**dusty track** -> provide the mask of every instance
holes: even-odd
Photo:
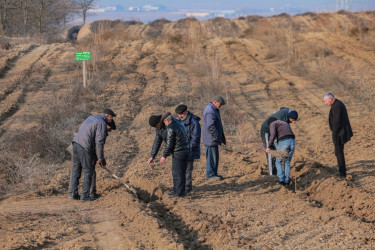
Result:
[[[257,38],[223,38],[214,36],[224,32],[227,26],[212,26],[208,23],[201,23],[201,29],[214,38],[205,40],[204,46],[169,44],[154,40],[118,41],[107,57],[113,67],[100,94],[93,103],[93,113],[100,112],[103,107],[111,107],[118,115],[116,121],[118,130],[112,132],[107,140],[105,149],[109,167],[137,189],[140,198],[135,197],[104,171],[98,169],[98,187],[103,196],[90,204],[71,200],[66,195],[70,164],[68,160],[59,165],[51,182],[40,190],[2,200],[0,204],[0,248],[5,249],[39,249],[218,249],[305,248],[309,249],[324,248],[334,249],[351,248],[371,249],[375,247],[375,187],[375,157],[373,150],[375,140],[368,132],[374,130],[374,102],[360,98],[348,82],[331,86],[294,74],[277,59],[268,58],[267,45]],[[149,115],[174,110],[179,103],[186,103],[194,114],[201,116],[203,108],[209,100],[202,100],[198,97],[203,86],[214,78],[223,82],[223,90],[228,89],[228,106],[242,115],[238,119],[247,125],[247,133],[257,135],[261,124],[266,117],[283,106],[298,110],[301,120],[292,126],[296,136],[296,152],[294,157],[292,175],[297,181],[287,188],[278,186],[276,176],[267,176],[264,153],[259,148],[258,142],[251,142],[244,148],[236,133],[228,134],[228,146],[221,148],[221,159],[219,171],[226,178],[219,182],[206,181],[205,176],[205,156],[195,164],[193,190],[186,198],[177,201],[169,200],[165,193],[171,186],[170,159],[162,167],[157,161],[150,167],[147,162],[155,132],[147,126]],[[0,114],[1,138],[9,132],[39,126],[39,122],[32,120],[32,114],[48,111],[42,100],[57,91],[64,91],[68,74],[80,74],[79,70],[66,71],[67,65],[72,63],[75,49],[69,44],[34,45],[13,50],[3,61],[0,82]],[[337,168],[327,122],[329,109],[321,99],[324,92],[332,89],[347,106],[355,136],[345,147],[349,177],[344,179],[337,178]],[[338,39],[343,34],[316,32],[319,25],[308,17],[299,17],[303,21],[306,30],[309,24],[314,32],[302,34],[314,45],[331,51],[337,57],[344,58],[357,68],[372,68],[375,63],[374,48],[348,36]],[[133,26],[131,31],[145,37],[149,26]],[[183,23],[165,24],[163,32],[181,29]],[[238,30],[246,30],[248,22],[236,20]],[[210,68],[211,79],[201,72],[207,64]],[[368,72],[368,81],[375,82],[373,69]],[[233,125],[227,124],[227,130],[233,130]]]

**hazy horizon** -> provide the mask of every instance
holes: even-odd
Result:
[[[313,1],[309,0],[265,0],[261,1],[249,0],[234,0],[230,1],[224,0],[191,0],[187,1],[165,0],[96,0],[97,5],[121,5],[125,7],[134,6],[142,6],[148,4],[152,5],[155,4],[161,4],[167,7],[167,9],[173,10],[182,9],[209,9],[213,10],[218,9],[228,9],[251,8],[256,9],[279,8],[292,7],[296,8],[309,9],[312,11],[332,11],[337,10],[336,7],[337,0],[317,0]],[[375,10],[375,0],[348,0],[349,10],[355,11],[370,10]],[[339,7],[343,6],[340,4],[346,1],[339,1]]]
[[[358,11],[375,10],[375,0],[317,0],[313,1],[309,0],[264,0],[260,2],[253,0],[235,0],[229,1],[225,0],[193,0],[187,1],[165,0],[96,0],[95,5],[106,7],[110,6],[121,5],[125,11],[113,11],[92,13],[87,17],[87,21],[104,20],[120,20],[125,21],[134,20],[147,23],[163,18],[174,21],[187,17],[187,12],[207,12],[210,14],[203,17],[199,16],[195,17],[200,20],[206,20],[220,15],[212,14],[216,11],[221,11],[228,10],[235,11],[234,15],[224,17],[229,18],[237,18],[240,16],[257,15],[264,16],[270,16],[282,13],[287,13],[291,15],[300,14],[308,12],[329,12],[344,9],[351,11]],[[156,4],[165,6],[165,9],[158,11],[128,11],[129,7],[141,7],[147,5],[158,5]],[[74,21],[79,22],[79,20]]]

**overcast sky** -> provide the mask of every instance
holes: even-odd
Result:
[[[337,0],[260,0],[187,0],[96,0],[96,3],[100,5],[121,5],[126,8],[130,6],[140,6],[148,4],[161,4],[167,7],[167,9],[209,9],[213,10],[218,9],[232,9],[247,8],[258,9],[281,8],[286,8],[290,7],[308,9],[311,11],[329,11],[336,10],[336,4]],[[354,11],[367,10],[375,10],[375,0],[338,0],[340,2],[349,2],[350,10]]]

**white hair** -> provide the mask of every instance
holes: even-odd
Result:
[[[335,98],[335,97],[333,93],[331,92],[326,92],[323,97],[323,99],[328,98],[336,99]]]

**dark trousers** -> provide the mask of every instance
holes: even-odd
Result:
[[[187,191],[191,191],[192,189],[192,178],[193,166],[194,160],[189,160],[187,164],[186,175],[186,189]]]
[[[346,176],[346,167],[344,153],[344,144],[335,140],[333,140],[334,145],[335,155],[336,156],[339,169],[339,174],[342,176]]]
[[[85,198],[89,196],[95,165],[95,154],[87,152],[83,147],[76,143],[73,143],[73,165],[71,174],[70,185],[70,195],[73,196],[78,195],[78,191],[79,179],[80,181],[82,170],[84,174],[84,180],[83,180],[81,197]]]
[[[172,168],[173,186],[173,190],[176,196],[184,196],[185,194],[186,173],[187,168],[189,151],[184,151],[182,152],[176,152],[173,154],[172,161]]]
[[[270,133],[268,130],[263,127],[262,126],[260,133],[263,144],[265,148],[267,147],[266,138],[267,135],[268,137],[268,142],[269,140]],[[276,158],[271,156],[272,171],[273,172],[269,174],[271,175],[275,175],[277,174],[276,163]],[[266,152],[266,156],[268,167],[270,164],[268,154]],[[268,146],[272,149],[276,149],[273,144]]]
[[[218,146],[204,146],[206,154],[206,178],[208,178],[213,177],[218,175],[219,156],[219,153]]]

